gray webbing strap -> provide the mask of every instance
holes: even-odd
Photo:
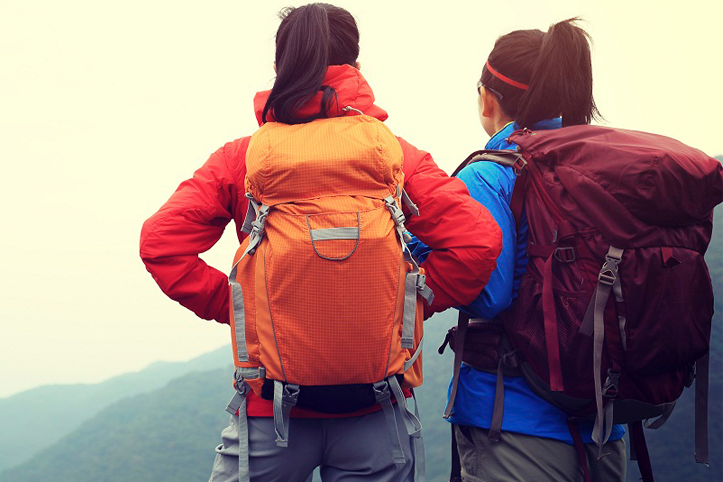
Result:
[[[420,274],[419,269],[416,264],[412,264],[412,271],[406,274],[405,283],[405,290],[401,346],[403,348],[409,349],[413,348],[413,342],[416,320],[417,298],[417,279]]]
[[[285,383],[278,380],[274,380],[274,390],[273,411],[276,436],[276,445],[280,447],[288,447],[290,416],[291,409],[296,405],[300,388],[299,385]]]
[[[709,458],[708,415],[709,377],[709,352],[696,361],[695,415],[695,458],[697,463],[709,464]]]
[[[417,348],[409,360],[407,360],[404,364],[404,371],[406,372],[415,362],[419,356],[421,354],[424,340],[424,337],[422,337],[419,342]]]
[[[249,388],[247,384],[242,382],[237,384],[237,392],[227,406],[226,410],[234,416],[237,425],[239,449],[239,482],[250,482],[249,459],[248,424],[246,412],[246,398]]]
[[[419,436],[414,439],[415,460],[418,482],[426,482],[426,462],[423,438],[421,430]],[[414,416],[419,420],[421,420],[419,413],[419,404],[417,400],[415,391],[411,389],[412,396],[415,405]]]
[[[406,460],[401,445],[401,441],[394,412],[394,408],[391,402],[391,392],[388,382],[386,380],[372,384],[375,396],[376,402],[381,405],[385,417],[392,448],[392,457],[395,464],[404,464]]]
[[[245,393],[241,393],[237,390],[232,398],[227,405],[226,411],[232,415],[236,415],[238,411],[244,402],[245,400]]]
[[[405,261],[411,264],[412,268],[407,274],[405,278],[405,291],[401,346],[408,349],[412,348],[416,321],[417,297],[418,294],[424,298],[430,305],[434,298],[432,290],[426,286],[426,276],[421,273],[418,265],[405,245],[403,245],[403,252]]]
[[[408,435],[413,438],[414,448],[414,458],[417,469],[417,482],[424,482],[426,479],[425,461],[422,434],[422,427],[415,398],[415,412],[410,411],[406,401],[406,398],[396,377],[392,376],[387,379],[395,398],[407,430]]]
[[[587,310],[579,331],[580,334],[587,336],[592,336],[594,328],[593,322],[595,303],[595,296],[593,296]],[[620,279],[616,275],[611,286],[617,303],[624,303]],[[625,332],[626,318],[623,314],[618,316],[618,322],[623,346],[626,350],[626,337]],[[620,252],[620,256],[618,260],[618,265],[624,250],[617,248],[611,246],[608,253],[608,257],[613,249]],[[603,266],[602,274],[607,264],[607,256],[606,258],[606,262]],[[617,274],[617,263],[615,267]]]
[[[360,230],[358,226],[356,227],[343,227],[320,229],[310,230],[312,241],[339,240],[359,240]]]
[[[249,237],[249,243],[247,247],[239,260],[243,259],[248,254],[253,255],[263,239],[265,222],[266,218],[267,218],[270,207],[265,205],[260,205],[257,218],[252,223],[252,228]]]
[[[388,383],[400,409],[401,414],[407,430],[408,435],[416,438],[421,436],[422,426],[420,420],[416,417],[414,413],[410,411],[406,402],[406,398],[395,375],[388,377]]]
[[[406,249],[406,244],[411,241],[411,237],[407,232],[404,224],[406,219],[402,211],[399,207],[394,197],[390,196],[383,199],[390,213],[395,224],[398,235],[404,249]]]
[[[238,261],[233,267],[229,276],[229,283],[231,287],[233,314],[234,312],[234,323],[238,358],[240,362],[247,362],[249,361],[245,336],[245,317],[243,297],[243,293],[240,285],[237,279],[237,273]]]
[[[602,360],[602,352],[604,340],[604,313],[611,290],[615,284],[620,284],[618,273],[618,266],[621,261],[624,250],[610,246],[604,263],[598,276],[598,282],[593,299],[594,305],[592,312],[593,336],[593,370],[596,408],[597,412],[592,434],[592,439],[598,446],[598,459],[603,456],[602,449],[604,444],[608,441],[612,428],[612,417],[613,403],[610,399],[603,409],[603,393],[601,376]],[[588,313],[583,322],[583,327],[588,319]]]
[[[416,204],[412,202],[412,201],[405,190],[402,190],[401,197],[402,201],[408,208],[413,215],[419,216],[419,210]]]
[[[259,205],[251,193],[246,193],[245,196],[248,200],[247,212],[245,216],[241,231],[247,234],[251,232],[253,226],[251,225],[256,218],[258,213]]]

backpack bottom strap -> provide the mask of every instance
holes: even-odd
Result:
[[[280,447],[288,447],[290,416],[291,409],[297,404],[300,389],[299,385],[286,383],[274,379],[274,392],[273,409],[274,423],[276,431],[276,445]]]
[[[237,390],[233,397],[226,408],[228,412],[237,417],[238,440],[239,448],[239,482],[250,482],[249,455],[249,440],[248,433],[247,406],[246,398],[249,388],[247,384],[242,381],[237,383]]]
[[[395,464],[404,464],[406,460],[402,449],[400,436],[396,421],[396,417],[394,413],[394,408],[391,402],[391,390],[387,379],[373,384],[373,388],[376,400],[381,406],[386,420],[392,448],[392,457]]]
[[[385,416],[393,448],[392,455],[394,462],[398,464],[405,464],[405,458],[401,443],[401,439],[391,398],[393,393],[408,435],[413,439],[413,454],[416,472],[416,482],[426,482],[426,467],[421,425],[416,397],[412,390],[412,395],[415,405],[414,413],[409,409],[404,393],[396,376],[392,376],[373,385],[377,401],[381,406]]]

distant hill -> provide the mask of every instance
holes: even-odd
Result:
[[[0,473],[5,469],[20,464],[79,427],[82,422],[90,419],[103,409],[120,400],[141,393],[150,392],[164,386],[172,379],[190,372],[203,371],[232,365],[230,348],[224,348],[186,362],[158,362],[139,372],[122,375],[98,384],[54,385],[36,388],[0,400]]]

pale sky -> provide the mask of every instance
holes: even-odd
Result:
[[[111,2],[94,0],[10,0],[0,3],[0,203],[4,228],[0,243],[3,261],[0,279],[0,398],[44,384],[97,382],[122,373],[139,370],[157,360],[186,360],[228,343],[228,327],[200,320],[162,294],[138,258],[138,238],[142,223],[224,142],[254,133],[253,94],[272,85],[276,12],[289,2],[132,0]],[[448,173],[471,151],[482,147],[487,139],[478,122],[475,87],[485,60],[497,36],[522,27],[546,30],[551,23],[580,15],[595,43],[593,53],[595,97],[608,125],[650,131],[675,137],[712,155],[723,154],[721,75],[723,71],[723,1],[553,1],[535,0],[454,2],[366,0],[333,2],[354,14],[361,30],[361,69],[375,92],[378,104],[390,112],[389,127],[397,134],[430,153]],[[227,273],[237,242],[230,228],[219,244],[202,257]]]

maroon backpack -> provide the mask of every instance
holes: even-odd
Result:
[[[575,418],[594,419],[593,439],[602,450],[614,423],[630,423],[632,443],[645,481],[653,481],[642,428],[658,428],[666,421],[683,389],[696,379],[696,461],[708,463],[707,422],[708,355],[713,305],[712,285],[704,257],[712,234],[712,209],[723,200],[723,169],[720,162],[673,139],[646,133],[595,126],[578,126],[546,131],[517,130],[508,140],[518,145],[518,151],[479,151],[468,158],[462,166],[484,159],[514,166],[518,175],[511,206],[518,222],[522,214],[529,222],[528,268],[521,280],[517,300],[501,317],[510,344],[520,356],[522,373],[537,393]],[[580,454],[582,445],[573,433]]]

